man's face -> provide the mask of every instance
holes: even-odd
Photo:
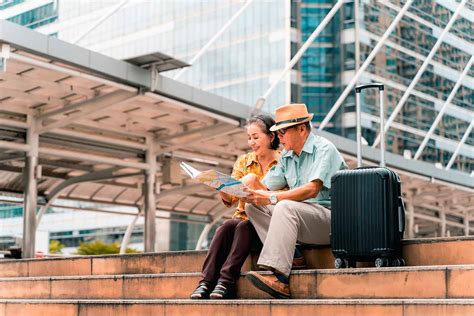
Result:
[[[298,139],[301,137],[299,132],[300,128],[300,125],[294,125],[283,129],[277,130],[277,133],[280,140],[280,142],[287,151],[292,150],[293,150],[295,145],[298,143]]]

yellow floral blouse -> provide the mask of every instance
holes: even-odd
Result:
[[[262,170],[256,156],[255,152],[251,152],[240,156],[236,161],[233,167],[232,178],[239,179],[250,173],[256,174],[259,180],[262,180],[264,176],[270,168],[277,164],[279,156],[267,166],[267,170]],[[230,207],[239,201],[239,205],[234,213],[232,218],[247,220],[248,218],[245,212],[245,203],[234,196],[230,202],[223,201],[226,206]]]

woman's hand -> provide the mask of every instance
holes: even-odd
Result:
[[[232,195],[229,194],[221,191],[219,191],[219,194],[224,203],[229,204],[231,204],[233,199]]]
[[[245,203],[249,203],[258,206],[262,206],[271,204],[269,199],[272,192],[271,191],[261,190],[254,190],[249,188],[245,188],[244,191],[248,193],[248,196],[244,198]]]

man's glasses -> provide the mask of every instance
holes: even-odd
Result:
[[[281,136],[285,135],[288,130],[290,129],[301,125],[305,124],[307,123],[301,123],[303,124],[298,124],[290,126],[285,128],[280,128],[282,129],[277,130],[277,134],[281,135]]]
[[[277,132],[280,135],[285,135],[288,129],[292,128],[298,125],[292,125],[294,126],[290,126],[285,128],[278,129]]]

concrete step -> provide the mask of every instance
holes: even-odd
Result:
[[[464,266],[437,266],[415,267],[346,269],[342,270],[328,269],[295,271],[290,278],[291,297],[298,299],[393,299],[409,298],[438,299],[455,298],[474,299],[474,264]],[[0,278],[0,299],[186,299],[195,288],[200,278],[200,273],[165,273],[165,274],[89,276]],[[237,285],[237,294],[240,299],[265,299],[271,297],[252,286],[246,278],[241,277]]]
[[[356,300],[344,299],[342,300],[249,300],[215,301],[169,300],[104,300],[100,301],[92,300],[4,300],[0,301],[0,316],[19,316],[23,315],[34,316],[38,315],[59,316],[83,316],[96,315],[107,316],[126,315],[130,316],[159,315],[189,316],[198,315],[228,316],[263,315],[281,316],[290,315],[330,315],[334,316],[345,315],[390,315],[399,316],[442,315],[450,316],[467,315],[474,315],[474,300],[456,299],[412,299],[402,300],[398,299],[392,300]]]
[[[178,272],[200,272],[206,251],[182,251],[177,252],[152,253],[124,255],[88,256],[73,258],[38,259],[20,260],[0,260],[0,277],[53,276],[133,274],[171,273]],[[403,249],[404,257],[408,266],[474,264],[474,236],[469,237],[461,237],[407,240],[403,241]],[[312,269],[329,269],[334,267],[334,259],[329,246],[322,247],[306,247],[303,251],[308,267]],[[256,270],[255,263],[259,254],[254,254],[247,259],[241,271]]]

